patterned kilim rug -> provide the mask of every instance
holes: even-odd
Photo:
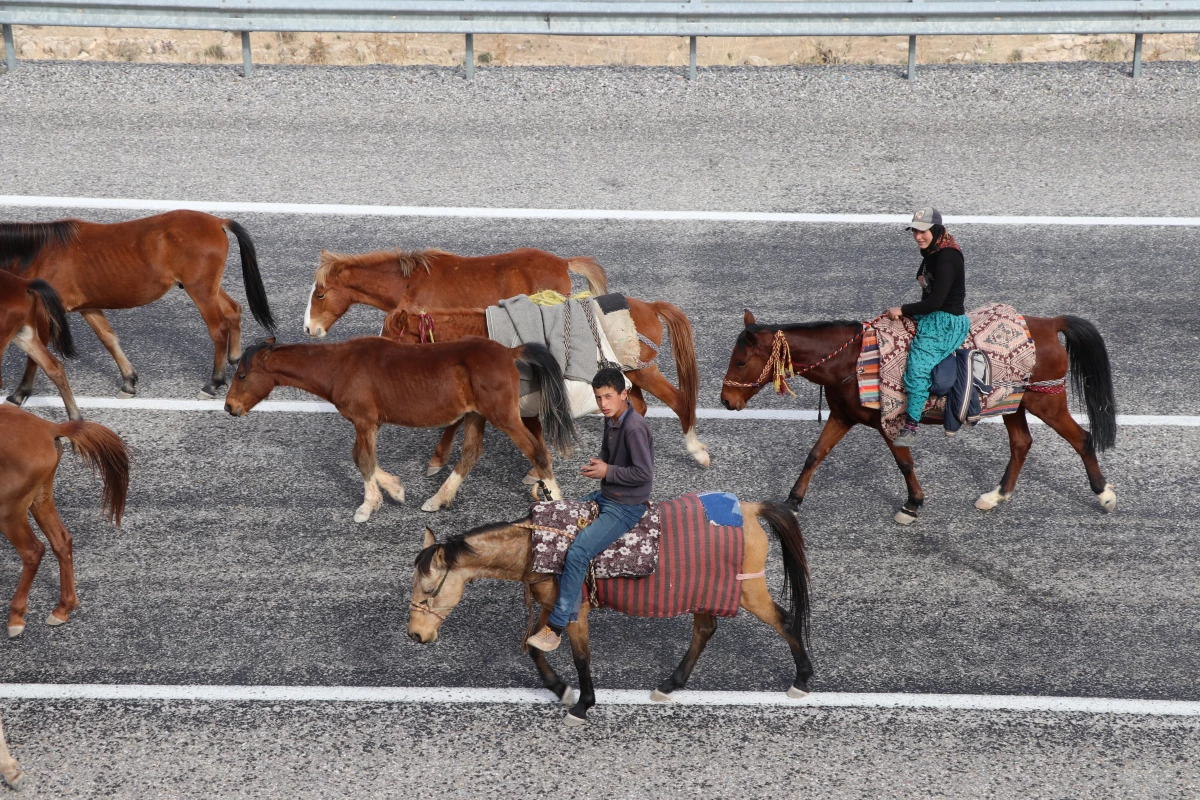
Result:
[[[599,513],[599,505],[593,501],[564,500],[535,503],[531,510],[531,532],[533,547],[533,571],[550,574],[561,574],[567,551],[576,534],[592,522]],[[653,573],[658,563],[660,548],[660,504],[650,503],[647,510],[637,525],[593,559],[592,568],[596,578],[607,578],[619,576],[644,576]]]
[[[963,346],[986,352],[992,366],[993,391],[981,399],[981,417],[1011,413],[1020,405],[1036,360],[1035,347],[1023,317],[1010,305],[992,304],[967,313],[971,323],[970,332]],[[884,433],[889,440],[895,437],[903,423],[907,397],[903,384],[909,346],[916,332],[915,320],[905,317],[899,320],[884,319],[865,329],[857,367],[860,404],[866,407],[880,409]],[[936,422],[944,418],[945,397],[931,397],[924,410],[923,419]]]

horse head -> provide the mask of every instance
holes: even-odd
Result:
[[[764,382],[764,373],[768,372],[772,358],[773,332],[765,327],[757,325],[753,314],[748,309],[744,313],[744,329],[737,338],[724,379],[720,401],[727,410],[743,410],[749,401],[768,380]]]
[[[385,318],[379,336],[398,342],[416,342],[417,338],[413,334],[414,332],[408,330],[409,315],[406,309],[398,308],[390,312]]]
[[[233,380],[228,391],[224,408],[226,412],[236,417],[242,416],[269,395],[276,383],[274,378],[263,366],[268,360],[275,346],[275,338],[271,337],[246,349],[238,363]]]
[[[461,600],[467,580],[464,571],[457,568],[460,556],[474,551],[461,537],[455,537],[444,543],[438,543],[433,532],[427,526],[424,536],[423,548],[414,562],[414,572],[408,628],[408,636],[416,643],[427,644],[437,640],[440,626]]]
[[[314,280],[305,314],[304,325],[305,334],[317,338],[324,337],[335,322],[356,302],[361,302],[352,291],[348,289],[343,280],[348,257],[322,249],[319,266],[314,275]]]

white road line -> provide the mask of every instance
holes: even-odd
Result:
[[[90,397],[75,397],[79,408],[128,410],[181,411],[224,411],[224,400],[196,400],[161,398],[133,398],[125,400],[114,398]],[[817,421],[817,411],[804,409],[748,409],[739,412],[718,408],[697,408],[697,417],[701,419],[738,420]],[[1200,427],[1200,416],[1178,415],[1117,415],[1117,424],[1124,426],[1171,427]],[[336,413],[336,408],[332,404],[320,401],[263,401],[253,411],[295,413]],[[23,407],[63,408],[62,399],[55,395],[30,397]],[[676,415],[670,409],[659,406],[652,406],[647,409],[647,417],[675,419]],[[998,424],[1002,421],[997,417],[989,417],[982,422]],[[1074,415],[1081,423],[1086,422],[1086,416]],[[1045,424],[1030,416],[1029,421],[1033,424]]]
[[[315,702],[423,704],[431,703],[535,705],[556,703],[558,699],[546,690],[502,688],[430,687],[279,686],[94,684],[0,684],[0,698],[65,701],[92,700],[119,701],[140,701]],[[1187,701],[1076,697],[940,694],[818,692],[800,700],[790,699],[785,692],[685,691],[676,692],[671,704],[694,706],[763,706],[809,708],[886,708],[1081,713],[1200,717],[1200,701]],[[597,690],[598,705],[653,705],[647,690]]]
[[[19,208],[52,208],[106,210],[163,211],[185,208],[217,214],[258,213],[300,215],[572,220],[691,221],[806,223],[903,224],[911,218],[909,214],[874,214],[614,209],[557,209],[457,207],[207,201],[0,195],[0,206]],[[1038,226],[1200,226],[1200,217],[1161,217],[946,215],[947,224],[970,224]]]

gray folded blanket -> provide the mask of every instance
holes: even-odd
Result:
[[[597,346],[581,301],[571,300],[562,305],[542,306],[534,303],[525,295],[517,295],[485,310],[489,338],[509,347],[515,347],[523,343],[534,342],[546,345],[562,368],[565,378],[590,382],[598,369]],[[569,326],[567,319],[568,308],[570,313]],[[522,370],[523,384],[526,376]]]

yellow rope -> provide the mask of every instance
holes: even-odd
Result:
[[[564,304],[567,298],[563,295],[554,290],[546,289],[535,294],[529,295],[529,299],[535,304],[543,306],[551,306]],[[580,300],[588,299],[592,296],[590,292],[585,290],[571,296],[571,299]]]

